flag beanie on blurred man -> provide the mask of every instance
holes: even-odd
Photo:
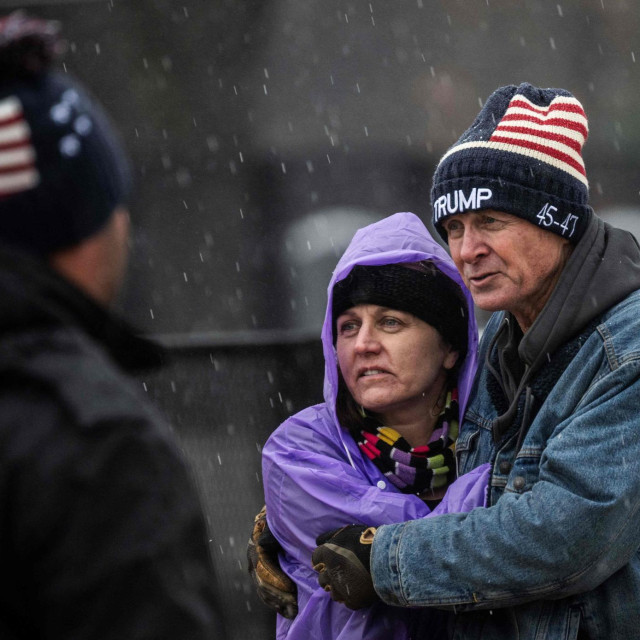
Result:
[[[160,362],[158,348],[136,336],[106,309],[120,288],[126,265],[128,237],[127,200],[130,182],[129,162],[107,117],[77,81],[49,69],[58,45],[56,24],[14,13],[0,21],[0,503],[0,626],[2,638],[95,638],[202,639],[222,636],[212,589],[214,580],[200,505],[185,464],[166,425],[142,395],[129,373]]]

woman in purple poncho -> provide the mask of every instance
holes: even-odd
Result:
[[[439,638],[438,612],[392,608],[380,602],[355,612],[336,602],[319,585],[310,561],[316,537],[327,530],[354,523],[373,526],[425,517],[434,512],[465,511],[484,504],[486,468],[455,480],[454,448],[459,420],[465,408],[476,364],[477,331],[471,298],[450,258],[413,213],[398,213],[358,231],[335,269],[328,290],[328,303],[322,334],[325,363],[324,403],[307,408],[285,421],[271,436],[263,449],[263,474],[269,527],[284,549],[280,557],[282,568],[298,587],[298,614],[293,620],[278,616],[277,638],[309,640],[380,639]]]

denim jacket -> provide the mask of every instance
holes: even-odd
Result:
[[[460,474],[489,461],[492,466],[489,508],[412,522],[379,527],[373,543],[371,566],[376,589],[384,601],[403,606],[433,606],[452,610],[450,636],[456,640],[521,640],[630,639],[640,637],[640,420],[640,290],[636,290],[595,318],[579,338],[578,350],[541,403],[527,430],[507,429],[496,441],[493,429],[498,413],[488,391],[490,372],[484,366],[477,376],[457,445]],[[496,313],[484,332],[478,361],[485,362],[488,347],[506,314]]]

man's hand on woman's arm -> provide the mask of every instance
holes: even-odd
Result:
[[[296,584],[282,571],[278,559],[278,554],[282,548],[269,529],[266,518],[266,507],[265,505],[255,517],[253,529],[247,547],[247,554],[248,568],[260,599],[268,606],[284,617],[292,619],[298,614]]]
[[[370,568],[370,559],[373,540],[377,528],[360,525],[350,525],[328,532],[319,536],[315,542],[319,545],[312,554],[313,569],[318,572],[318,582],[331,596],[334,601],[342,603],[349,608],[355,610],[371,605],[379,599],[374,589]]]

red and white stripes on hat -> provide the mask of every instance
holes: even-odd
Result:
[[[31,134],[29,126],[24,117],[22,105],[18,98],[11,96],[0,101],[0,197],[18,193],[35,187],[39,182],[39,174],[35,165],[35,151],[31,143]]]
[[[541,107],[534,104],[523,95],[517,94],[511,100],[507,109],[489,140],[464,143],[453,147],[444,155],[440,162],[453,153],[472,147],[486,147],[536,158],[566,172],[588,185],[585,167],[581,153],[582,148],[588,136],[588,121],[583,108],[579,101],[572,97],[558,96],[546,107]]]

